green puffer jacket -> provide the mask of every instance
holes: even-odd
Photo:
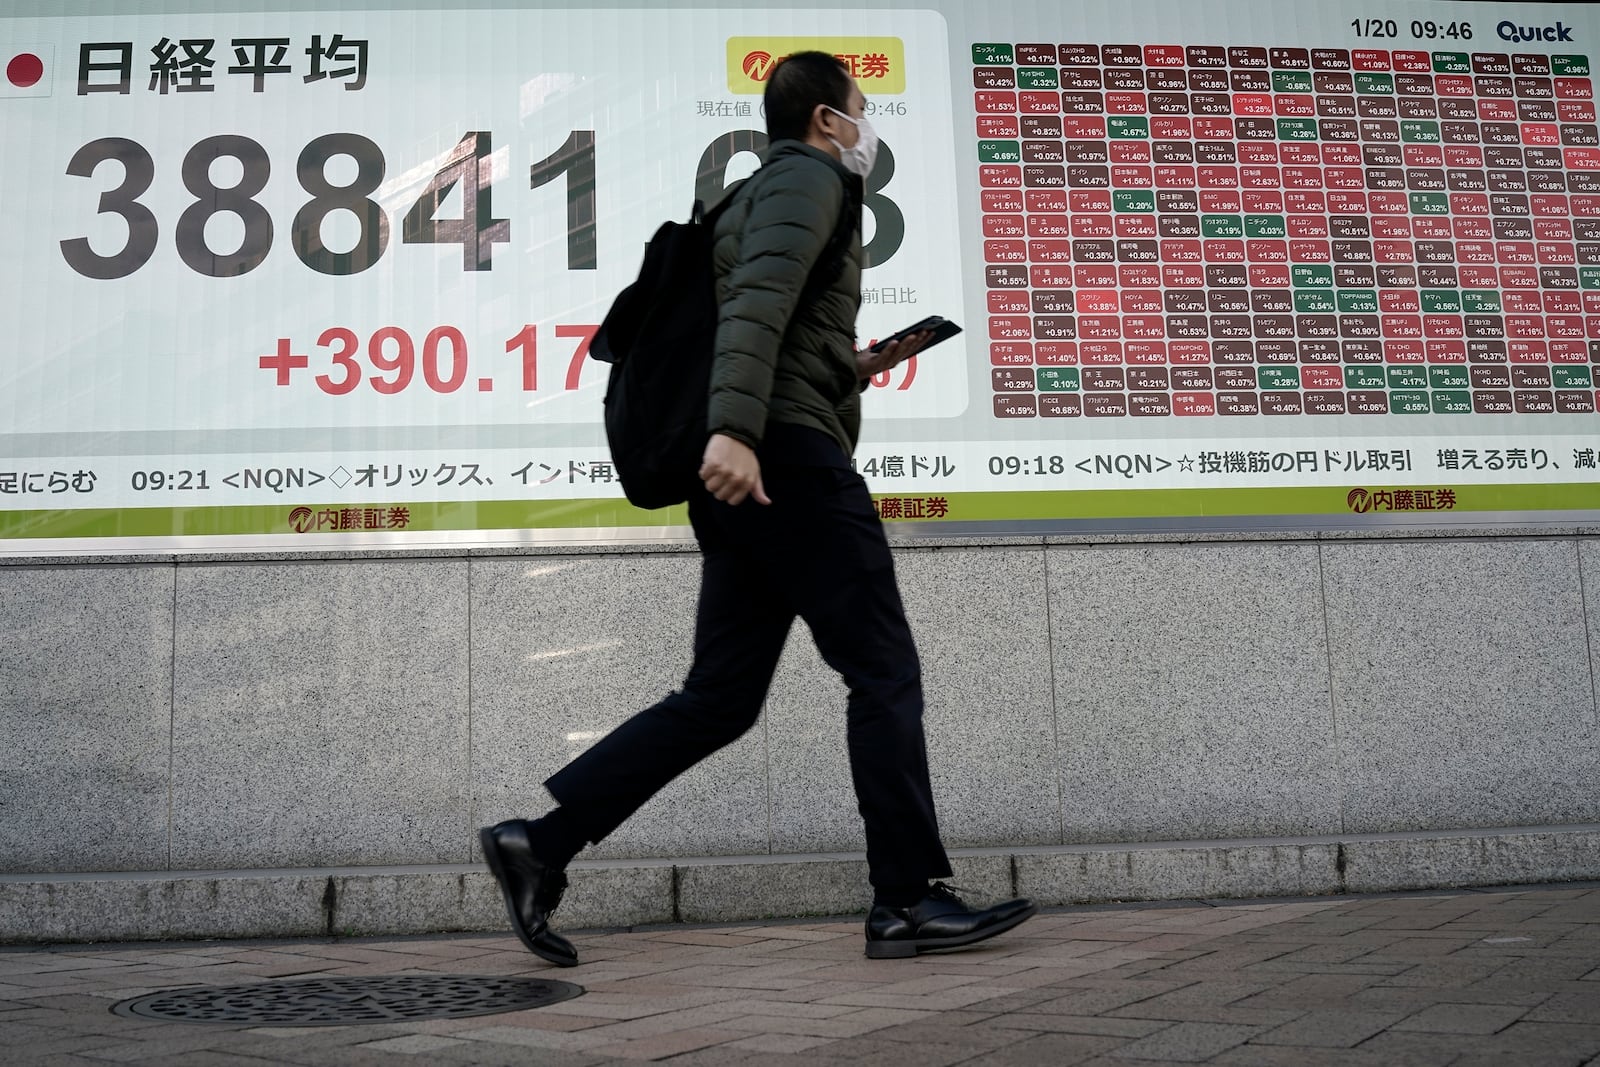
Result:
[[[837,226],[849,182],[855,204],[860,204],[861,181],[828,155],[796,140],[774,142],[761,169],[739,189],[716,225],[713,256],[720,313],[709,395],[708,431],[734,437],[754,447],[760,444],[769,420],[816,428],[836,438],[849,456],[859,436],[861,386],[855,364],[855,325],[860,302],[861,250],[859,219],[839,276],[815,298],[798,307],[801,291]]]

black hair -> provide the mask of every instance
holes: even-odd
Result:
[[[818,103],[847,113],[853,83],[847,67],[834,56],[820,51],[806,51],[792,54],[779,62],[769,77],[764,92],[764,107],[769,140],[791,139],[804,140],[809,129],[812,115]]]

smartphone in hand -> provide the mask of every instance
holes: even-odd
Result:
[[[925,347],[930,347],[963,331],[960,326],[940,316],[930,316],[885,338],[881,339],[869,346],[868,351],[875,352],[881,351],[889,344],[921,332],[931,331],[934,335]]]

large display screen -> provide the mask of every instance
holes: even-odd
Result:
[[[0,17],[5,356],[0,357],[0,551],[9,554],[644,539],[682,534],[684,510],[638,511],[623,501],[602,432],[605,367],[586,352],[611,298],[635,276],[650,233],[754,170],[766,145],[760,92],[775,62],[802,48],[838,54],[859,81],[884,147],[867,185],[861,344],[938,313],[966,331],[869,383],[858,463],[885,519],[916,533],[1539,522],[1600,515],[1600,147],[1591,59],[1600,49],[1600,13],[1593,4],[1133,2],[943,4],[902,7],[685,6],[285,11],[135,8],[131,12]]]

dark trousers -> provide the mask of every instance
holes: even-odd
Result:
[[[797,616],[808,624],[822,657],[848,684],[847,741],[853,782],[864,823],[871,885],[880,890],[918,886],[951,873],[937,828],[925,750],[920,665],[898,591],[890,550],[865,484],[834,441],[815,431],[773,426],[761,454],[764,485],[772,505],[749,500],[734,508],[702,492],[690,502],[690,517],[703,557],[692,663],[683,688],[619,726],[546,782],[551,795],[580,823],[589,842],[601,840],[675,777],[755,725],[791,625]]]

